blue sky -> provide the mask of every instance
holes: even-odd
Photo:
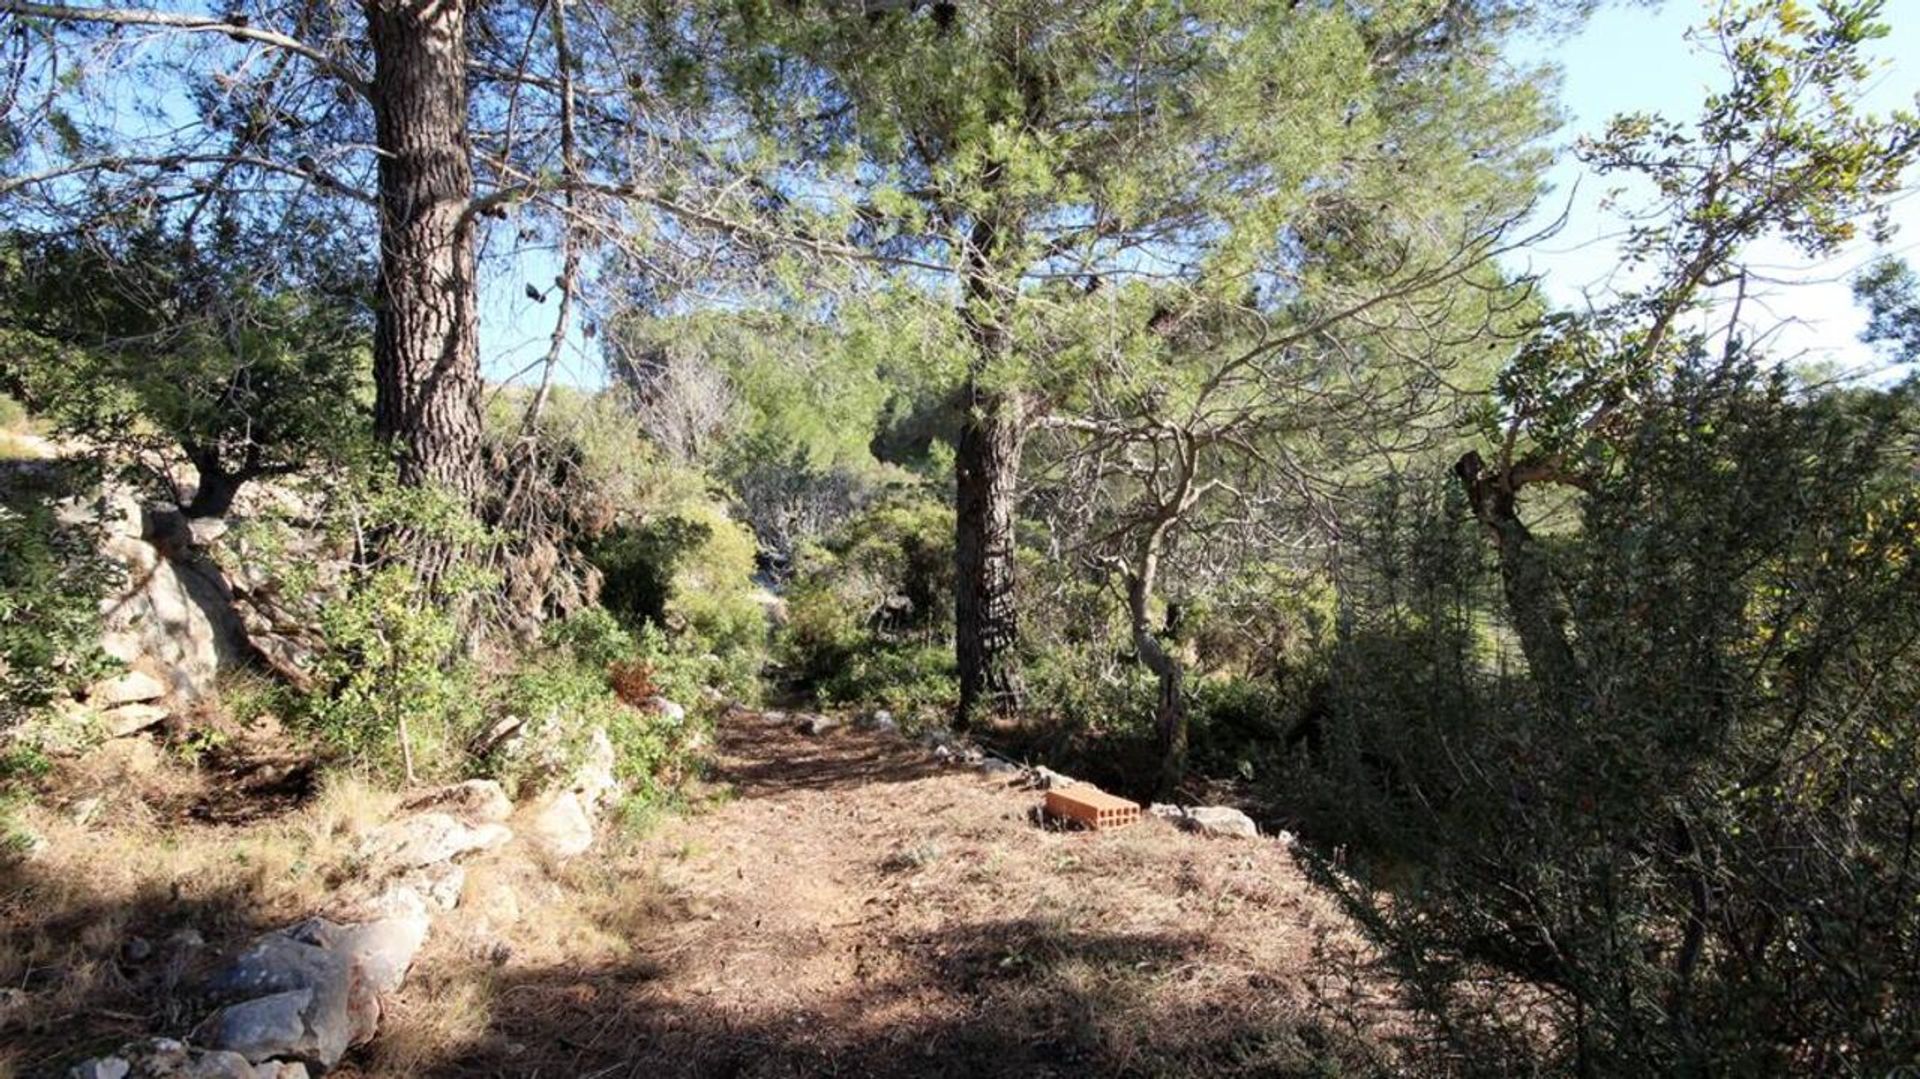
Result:
[[[1704,0],[1672,0],[1656,8],[1614,7],[1603,10],[1574,38],[1544,47],[1535,42],[1520,51],[1521,59],[1548,58],[1563,70],[1562,104],[1569,118],[1559,137],[1563,147],[1582,134],[1599,133],[1610,117],[1624,112],[1655,111],[1679,120],[1694,116],[1705,94],[1725,83],[1718,62],[1685,39],[1687,32],[1719,6]],[[1770,353],[1785,359],[1840,365],[1851,371],[1884,373],[1885,363],[1857,339],[1866,319],[1852,301],[1850,278],[1882,251],[1864,240],[1820,264],[1811,263],[1777,242],[1761,243],[1750,253],[1749,267],[1763,282],[1750,290],[1749,302],[1759,301],[1762,326],[1774,329]],[[1579,306],[1587,295],[1604,302],[1617,269],[1619,219],[1599,205],[1607,182],[1583,174],[1579,164],[1565,155],[1551,174],[1557,192],[1541,210],[1550,219],[1572,200],[1566,229],[1515,259],[1515,268],[1542,273],[1547,296],[1556,304]],[[1884,66],[1873,84],[1868,103],[1875,112],[1914,107],[1920,85],[1920,60],[1895,67],[1896,58],[1920,58],[1920,0],[1890,0],[1886,12],[1894,33],[1871,50]],[[1909,197],[1895,204],[1894,221],[1900,228],[1885,251],[1913,256],[1920,247],[1920,200]]]
[[[1556,141],[1564,149],[1581,135],[1599,132],[1614,114],[1646,110],[1685,120],[1695,115],[1705,94],[1723,81],[1719,63],[1687,40],[1686,33],[1718,7],[1717,0],[1672,0],[1652,8],[1638,5],[1606,7],[1570,39],[1520,42],[1514,59],[1529,66],[1544,60],[1558,65],[1564,77],[1560,99],[1568,119]],[[1836,365],[1885,378],[1885,364],[1857,339],[1865,320],[1852,301],[1849,279],[1879,251],[1864,241],[1820,264],[1810,264],[1779,244],[1762,244],[1751,253],[1750,269],[1765,282],[1750,288],[1749,303],[1758,302],[1762,323],[1773,328],[1769,351],[1785,359]],[[1559,234],[1513,258],[1513,269],[1541,273],[1548,298],[1559,306],[1606,302],[1617,269],[1619,220],[1600,205],[1605,182],[1582,176],[1581,166],[1565,154],[1551,175],[1556,192],[1541,209],[1543,221],[1569,208],[1568,224]],[[551,257],[534,253],[489,278],[483,295],[482,348],[488,378],[506,379],[543,355],[552,327],[554,301],[541,305],[524,297],[524,284],[533,279],[543,286],[553,277]],[[1920,59],[1895,68],[1895,57],[1920,57],[1920,0],[1890,0],[1887,11],[1895,33],[1875,46],[1873,54],[1887,62],[1872,91],[1869,104],[1878,111],[1913,106],[1920,83]],[[575,329],[559,373],[562,380],[577,386],[602,383],[599,356]],[[1920,200],[1909,198],[1896,204],[1895,221],[1902,226],[1888,250],[1898,253],[1920,252]]]

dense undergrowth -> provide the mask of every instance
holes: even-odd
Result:
[[[277,240],[247,213],[226,213],[211,247],[166,215],[108,220],[86,244],[22,229],[0,237],[0,382],[32,407],[35,428],[71,441],[62,463],[8,462],[0,519],[0,819],[101,738],[69,697],[114,668],[98,651],[100,600],[122,585],[102,558],[101,492],[127,487],[165,514],[232,521],[209,557],[286,599],[307,635],[300,663],[230,680],[213,713],[163,736],[193,762],[236,720],[275,716],[325,768],[391,786],[483,775],[531,793],[610,743],[632,823],[645,823],[701,773],[716,717],[738,701],[893,714],[909,732],[952,724],[1004,755],[1048,764],[1141,800],[1234,800],[1303,839],[1298,855],[1343,903],[1466,1072],[1591,1075],[1888,1075],[1920,1056],[1920,389],[1886,377],[1840,377],[1773,354],[1747,302],[1747,250],[1767,239],[1828,259],[1881,228],[1920,142],[1920,119],[1861,111],[1881,4],[1729,5],[1708,24],[1730,80],[1690,125],[1631,115],[1579,145],[1591,171],[1658,191],[1622,252],[1646,277],[1600,305],[1560,312],[1495,256],[1540,195],[1547,104],[1493,61],[1516,7],[1440,4],[1463,21],[1390,45],[1435,4],[1312,5],[1196,43],[1204,18],[1154,5],[988,5],[1041,54],[1012,61],[947,28],[955,6],[854,26],[782,21],[750,4],[720,22],[756,60],[733,105],[791,142],[795,166],[916,180],[849,210],[847,244],[872,243],[870,263],[961,251],[966,303],[923,282],[777,260],[715,307],[648,291],[601,325],[610,386],[487,387],[473,493],[406,482],[376,431],[368,385],[373,260],[350,244],[314,244],[278,279],[249,272]],[[1117,99],[1083,49],[1049,50],[1044,14],[1163,63],[1176,39],[1199,59],[1156,74],[1134,121],[1181,120],[1119,154],[1079,114]],[[1920,353],[1920,279],[1890,260],[1860,278],[1871,341],[1908,369]],[[1086,220],[1085,257],[1183,235],[1198,247],[1191,278],[1064,272],[1050,229]],[[1323,62],[1294,89],[1325,98],[1311,125],[1269,124],[1274,56]],[[897,110],[932,70],[997,92]],[[211,322],[180,316],[209,290],[228,296]],[[27,408],[0,396],[0,428],[25,429]],[[1018,100],[1019,123],[968,110]],[[781,90],[798,89],[809,116],[784,117]],[[1283,163],[1306,171],[1254,201]],[[1186,187],[1203,159],[1226,179]],[[879,51],[850,33],[899,34]]]

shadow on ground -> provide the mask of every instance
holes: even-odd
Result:
[[[753,723],[728,724],[720,729],[720,757],[713,778],[731,785],[740,798],[775,797],[799,791],[837,791],[880,784],[913,782],[942,775],[949,770],[927,753],[904,753],[889,736],[840,729],[827,736],[811,736],[800,733],[787,724]]]
[[[909,967],[847,985],[831,997],[771,1008],[751,999],[730,1007],[659,990],[673,970],[649,959],[612,967],[501,972],[494,978],[490,1024],[485,1034],[436,1060],[413,1062],[412,1074],[439,1076],[935,1076],[1360,1075],[1388,1073],[1406,1047],[1374,1044],[1334,1012],[1293,1006],[1283,986],[1207,983],[1202,958],[1208,943],[1199,935],[1073,931],[1044,921],[1006,920],[951,928],[915,939],[897,939],[889,950],[914,957]],[[1158,993],[1179,1003],[1143,1008],[1142,989],[1171,980],[1191,982],[1191,993]]]

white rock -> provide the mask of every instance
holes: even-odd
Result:
[[[840,726],[840,721],[837,717],[814,713],[807,713],[799,716],[794,728],[801,733],[811,736],[819,736]]]
[[[512,814],[512,803],[499,783],[488,779],[473,779],[456,784],[431,789],[412,796],[403,803],[403,809],[410,811],[433,809],[451,813],[472,824],[498,823],[506,821]]]
[[[564,788],[576,794],[582,807],[590,816],[614,801],[619,792],[620,786],[616,773],[617,758],[610,740],[604,729],[595,728],[591,735],[589,749]]]
[[[447,862],[424,867],[399,879],[393,887],[411,889],[429,905],[442,911],[453,910],[459,903],[465,887],[466,870],[456,863]]]
[[[151,702],[165,695],[167,687],[151,675],[141,670],[131,670],[97,683],[88,689],[86,697],[89,704],[103,709],[125,704]]]
[[[1031,770],[1031,784],[1034,789],[1045,790],[1065,789],[1076,785],[1077,781],[1072,778],[1043,766],[1037,766]]]
[[[391,992],[399,987],[429,932],[430,923],[424,904],[416,895],[408,906],[413,909],[400,911],[372,922],[356,925],[339,925],[324,919],[312,919],[287,931],[287,935],[345,956],[352,965],[357,983],[381,994]]]
[[[1155,803],[1148,810],[1150,815],[1163,819],[1184,830],[1211,836],[1258,838],[1259,832],[1254,821],[1240,810],[1225,806],[1203,807],[1182,807]]]
[[[230,526],[226,518],[214,517],[204,517],[191,520],[188,526],[192,541],[197,546],[205,547],[214,544],[228,533]]]
[[[360,843],[360,854],[395,870],[410,869],[447,861],[469,852],[493,848],[512,838],[511,829],[497,823],[470,825],[446,813],[427,812],[392,821],[369,832]]]
[[[572,790],[551,792],[538,800],[529,812],[526,829],[528,837],[539,848],[556,857],[569,858],[583,853],[591,847],[594,836],[594,822],[582,804],[581,798]]]
[[[165,720],[172,714],[170,708],[146,703],[130,703],[121,705],[105,712],[101,716],[103,726],[109,736],[115,738],[126,737],[147,729]]]
[[[682,705],[663,696],[656,696],[647,699],[644,703],[645,707],[675,723],[685,722],[686,717],[686,710]]]
[[[130,1064],[125,1060],[116,1056],[89,1059],[70,1069],[68,1073],[69,1079],[124,1079],[130,1073]]]

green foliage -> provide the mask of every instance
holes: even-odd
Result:
[[[643,631],[650,626],[673,644],[663,650],[682,657],[714,656],[712,665],[725,671],[719,681],[748,697],[766,655],[767,615],[755,581],[756,546],[751,533],[711,504],[690,503],[674,513],[610,531],[593,545],[591,554],[604,575],[602,601],[629,629]]]
[[[0,393],[0,431],[8,431],[19,430],[25,427],[28,421],[28,414],[24,406],[14,398],[4,393]]]
[[[315,667],[315,690],[306,698],[306,718],[330,746],[353,759],[392,773],[404,767],[410,774],[445,775],[459,769],[459,745],[483,722],[474,671],[462,653],[459,627],[452,612],[454,588],[425,584],[411,569],[399,565],[380,568],[356,583],[349,593],[321,609],[320,630],[327,647]]]
[[[880,705],[906,711],[937,708],[956,699],[954,663],[946,636],[952,620],[952,510],[937,501],[901,495],[847,520],[824,544],[801,550],[785,595],[787,615],[776,645],[780,660],[797,685],[832,703]]]
[[[550,623],[543,632],[543,643],[549,647],[568,651],[580,662],[596,670],[604,670],[616,663],[632,659],[638,650],[635,639],[612,613],[602,606],[594,606],[568,618]]]
[[[1909,467],[1919,417],[1912,390],[1806,395],[1751,362],[1695,359],[1669,379],[1622,457],[1581,499],[1582,528],[1553,545],[1553,564],[1568,590],[1581,690],[1571,709],[1537,675],[1485,660],[1479,626],[1492,585],[1457,512],[1403,521],[1404,544],[1426,560],[1388,588],[1384,563],[1337,656],[1320,766],[1291,778],[1313,829],[1368,856],[1357,861],[1392,897],[1351,885],[1343,890],[1433,1005],[1458,1005],[1477,964],[1490,963],[1555,988],[1569,1034],[1553,1065],[1608,1074],[1881,1074],[1920,1053],[1910,973],[1920,953],[1920,893],[1914,889],[1912,810],[1920,751],[1920,498]]]
[[[201,243],[149,224],[102,235],[65,239],[12,236],[0,247],[0,276],[10,300],[0,312],[0,331],[11,355],[0,366],[0,381],[18,386],[59,429],[130,453],[151,449],[183,453],[201,474],[193,512],[223,513],[235,487],[257,477],[284,474],[331,454],[367,426],[370,323],[357,291],[365,282],[354,261],[321,242],[295,253],[266,251],[269,241],[226,227]]]
[[[597,541],[592,548],[593,561],[604,577],[601,593],[602,604],[619,615],[624,623],[636,627],[644,624],[665,625],[668,603],[673,594],[675,573],[712,537],[712,530],[705,522],[675,515],[615,529]]]
[[[120,573],[116,564],[98,553],[102,532],[97,525],[71,523],[60,512],[54,497],[73,486],[56,475],[51,485],[23,481],[0,498],[0,733],[13,727],[61,693],[75,689],[105,672],[108,661],[99,651],[100,601]]]
[[[672,795],[675,788],[696,771],[709,727],[699,708],[702,687],[713,684],[714,669],[671,651],[655,627],[630,636],[607,612],[592,608],[549,628],[547,648],[527,654],[492,695],[493,712],[527,723],[521,736],[480,765],[515,791],[535,789],[580,763],[591,750],[596,732],[604,732],[613,750],[616,774],[627,790],[622,816],[638,819]],[[676,719],[619,696],[609,675],[617,664],[642,663],[660,694],[687,707],[686,719]]]

